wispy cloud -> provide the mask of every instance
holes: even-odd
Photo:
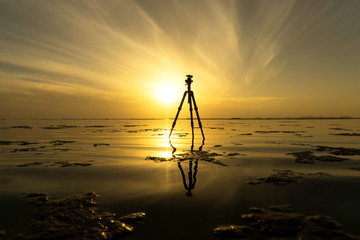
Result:
[[[65,95],[74,95],[125,98],[129,101],[137,101],[153,89],[153,85],[160,84],[166,76],[178,75],[181,80],[187,72],[195,75],[197,86],[204,99],[213,99],[215,95],[219,101],[244,102],[248,96],[250,102],[263,102],[289,98],[288,93],[297,94],[293,89],[303,88],[303,93],[319,79],[331,79],[331,87],[336,90],[341,83],[334,76],[348,75],[351,80],[360,74],[358,68],[345,63],[360,61],[360,20],[358,12],[360,5],[359,1],[312,1],[308,0],[266,1],[221,1],[189,0],[179,1],[113,0],[105,1],[94,0],[30,1],[0,1],[0,92],[11,91],[15,94],[36,92],[36,89]],[[169,77],[168,81],[179,80]],[[184,82],[179,82],[178,86],[182,87]],[[340,64],[335,58],[341,58]]]

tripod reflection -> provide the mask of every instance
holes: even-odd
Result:
[[[197,178],[196,177],[198,169],[198,160],[195,160],[194,171],[194,173],[192,168],[193,162],[193,160],[190,160],[189,163],[188,182],[188,184],[187,185],[186,177],[182,168],[181,163],[182,162],[178,161],[178,168],[179,168],[181,173],[184,186],[186,193],[185,194],[189,197],[193,196],[192,195],[192,191],[195,187],[196,182]]]
[[[198,170],[198,163],[199,159],[197,157],[195,160],[191,158],[187,158],[189,159],[178,159],[178,167],[180,171],[182,178],[183,184],[186,191],[186,196],[190,197],[193,195],[192,190],[194,190],[197,179],[196,177]],[[181,165],[182,161],[183,162],[187,160],[189,160],[189,171],[187,175],[188,177],[188,181],[186,180],[186,176],[183,169]],[[172,153],[173,159],[177,159],[177,157],[175,153],[177,149],[172,145],[171,140],[169,140],[169,143],[172,148]],[[202,151],[202,148],[204,144],[204,141],[200,147],[199,146],[199,151]],[[191,154],[195,154],[191,148]],[[194,167],[193,169],[193,162],[195,162]]]

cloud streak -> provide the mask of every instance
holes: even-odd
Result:
[[[12,91],[14,96],[21,92],[34,93],[38,90],[60,94],[86,97],[90,95],[105,99],[111,97],[124,104],[141,99],[154,89],[154,85],[169,81],[181,88],[184,74],[191,73],[195,76],[199,93],[206,100],[216,96],[220,102],[225,99],[230,102],[243,97],[251,99],[287,99],[291,97],[308,97],[295,88],[305,91],[317,82],[328,80],[333,90],[338,89],[342,82],[334,76],[346,78],[350,85],[356,85],[355,80],[360,73],[353,62],[360,61],[360,31],[359,2],[350,0],[338,1],[281,0],[237,1],[174,0],[162,1],[128,0],[120,1],[110,0],[105,2],[97,0],[27,1],[0,1],[0,73],[1,93]]]

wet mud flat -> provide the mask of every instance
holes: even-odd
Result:
[[[355,235],[360,235],[357,224],[360,220],[360,212],[357,207],[360,197],[356,191],[360,177],[360,150],[355,133],[360,129],[359,122],[326,121],[240,120],[203,120],[206,139],[205,145],[199,151],[199,138],[195,137],[195,150],[190,151],[191,135],[188,126],[189,120],[181,120],[172,137],[173,149],[168,143],[169,121],[135,121],[131,120],[95,121],[79,120],[75,121],[19,122],[0,126],[0,183],[0,205],[2,195],[22,196],[29,201],[28,207],[34,210],[27,234],[15,234],[0,224],[0,239],[182,239],[360,239]],[[333,135],[332,133],[350,133],[353,135]],[[26,195],[21,192],[32,192]]]

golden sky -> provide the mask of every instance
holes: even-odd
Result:
[[[121,0],[70,0],[48,1],[5,0],[0,2],[0,118],[103,118],[174,117],[185,88],[185,74],[194,75],[193,88],[201,117],[249,117],[360,116],[360,1],[356,0],[271,0],[205,0],[143,0],[139,1]],[[188,117],[187,104],[180,117]]]

